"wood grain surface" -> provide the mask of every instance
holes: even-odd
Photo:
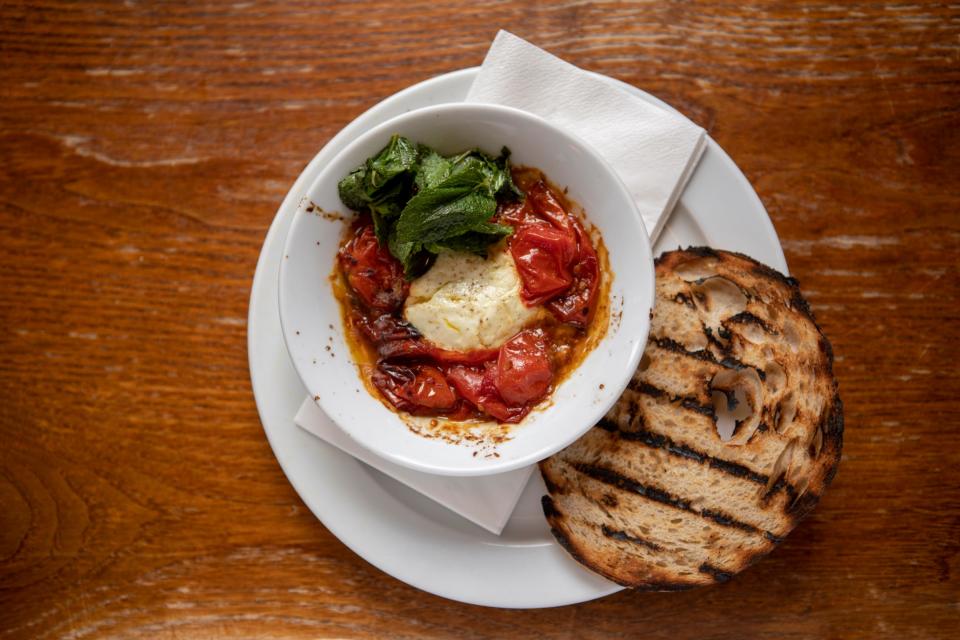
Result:
[[[960,5],[939,3],[563,2],[128,2],[30,0],[0,6],[0,638],[442,637],[649,638],[956,637],[960,615],[960,327]],[[494,610],[454,603],[410,588],[357,558],[310,514],[283,476],[260,427],[248,377],[245,340],[248,294],[261,243],[278,205],[302,167],[327,140],[363,110],[399,89],[442,72],[479,64],[498,27],[506,27],[577,64],[641,86],[702,123],[743,169],[771,214],[790,263],[834,345],[848,428],[840,474],[817,510],[772,555],[726,585],[680,594],[622,593],[583,605],[536,611]]]

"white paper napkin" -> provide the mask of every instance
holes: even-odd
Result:
[[[693,171],[705,147],[705,132],[687,119],[648,103],[506,32],[500,30],[467,97],[467,101],[497,103],[531,112],[559,125],[591,144],[616,170],[636,200],[652,243],[656,240],[668,216]],[[333,423],[310,398],[305,399],[295,418],[296,425],[497,535],[501,533],[535,466],[487,477],[461,478],[437,476],[414,471],[387,461],[360,447]]]
[[[298,426],[374,468],[421,493],[460,515],[499,536],[510,516],[535,466],[495,475],[479,477],[452,477],[427,474],[396,465],[364,449],[338,428],[310,398],[305,398],[294,420]]]
[[[636,97],[598,76],[586,72],[505,31],[499,31],[466,98],[467,102],[495,103],[527,111],[558,125],[589,143],[614,167],[636,201],[653,244],[706,147],[705,131],[687,119]]]

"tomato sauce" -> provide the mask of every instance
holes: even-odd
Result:
[[[426,341],[401,313],[409,288],[399,262],[377,242],[371,220],[363,215],[353,224],[338,253],[333,282],[343,309],[349,344],[367,385],[393,408],[416,416],[441,417],[449,421],[495,420],[502,423],[517,423],[548,396],[560,381],[574,369],[605,332],[608,319],[607,287],[603,287],[601,262],[606,263],[602,242],[595,243],[561,192],[547,182],[541,171],[525,168],[513,168],[513,179],[526,196],[522,202],[499,206],[494,221],[515,227],[507,243],[521,279],[521,297],[526,305],[542,305],[550,311],[542,321],[517,333],[498,348],[463,352],[444,350]]]

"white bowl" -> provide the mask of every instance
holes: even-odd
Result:
[[[297,210],[287,237],[279,277],[279,307],[284,338],[292,361],[310,395],[336,424],[363,447],[397,464],[433,474],[463,476],[495,474],[532,464],[567,446],[599,421],[622,393],[639,363],[647,336],[653,299],[654,272],[649,241],[636,205],[613,169],[587,144],[533,114],[497,105],[454,103],[423,108],[403,114],[357,137],[321,171]],[[433,147],[447,155],[477,146],[494,155],[504,146],[511,148],[513,164],[540,168],[555,185],[568,188],[569,197],[583,207],[588,221],[600,232],[609,253],[611,322],[604,336],[581,364],[553,391],[551,401],[511,428],[509,440],[496,445],[496,457],[469,445],[426,438],[411,431],[401,417],[368,392],[359,375],[344,338],[341,313],[329,280],[343,230],[353,215],[338,197],[337,181],[384,146],[394,132]],[[343,213],[345,221],[332,214]]]

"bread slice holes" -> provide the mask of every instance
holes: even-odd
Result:
[[[717,431],[721,441],[729,445],[743,445],[753,436],[760,424],[763,396],[760,379],[755,369],[747,367],[739,370],[723,369],[714,376],[709,386],[716,417]]]
[[[823,432],[820,428],[814,429],[814,431],[809,448],[810,458],[817,458],[822,450],[823,442]]]
[[[785,476],[789,470],[792,462],[794,451],[798,442],[794,439],[789,441],[784,447],[773,465],[768,475],[768,481],[763,493],[769,492],[775,484]]]
[[[766,331],[758,324],[750,322],[736,324],[736,332],[752,344],[763,344],[769,337]]]
[[[723,277],[715,276],[693,286],[696,299],[701,300],[705,311],[714,316],[724,319],[731,317],[746,310],[747,298],[735,283]]]
[[[706,335],[700,332],[693,332],[683,345],[688,351],[694,352],[706,349],[709,345],[709,341]]]
[[[793,392],[789,391],[783,398],[778,405],[775,417],[775,430],[781,434],[785,433],[796,417],[797,411],[797,400]]]
[[[650,364],[651,360],[648,354],[644,353],[641,358],[638,368],[638,372],[643,372],[649,369]]]
[[[795,496],[790,506],[792,508],[795,506],[807,490],[809,487],[809,478],[803,478],[799,480],[794,488],[796,492]]]
[[[716,266],[717,262],[716,258],[710,257],[706,257],[686,261],[679,264],[673,270],[676,275],[687,282],[695,282],[716,275]]]
[[[786,374],[784,369],[775,361],[770,361],[764,366],[765,382],[772,393],[776,393],[786,385]]]
[[[788,321],[784,324],[782,332],[783,337],[789,347],[793,353],[797,353],[802,343],[802,339],[797,328],[793,322]]]
[[[716,428],[721,441],[726,442],[732,438],[737,423],[751,416],[751,409],[747,401],[744,391],[739,387],[732,392],[717,390],[712,391],[712,400],[716,416]]]
[[[694,284],[691,288],[697,305],[702,317],[704,331],[724,348],[728,347],[731,334],[723,325],[723,321],[746,310],[747,298],[741,290],[734,282],[719,276],[715,276]]]

